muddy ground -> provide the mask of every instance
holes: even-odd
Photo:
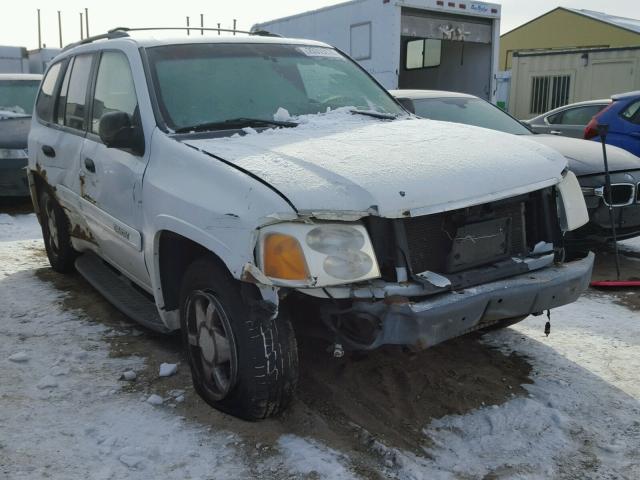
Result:
[[[299,339],[300,379],[297,398],[292,407],[281,417],[258,423],[245,422],[213,410],[193,392],[188,365],[182,352],[180,336],[176,335],[166,336],[149,331],[135,324],[110,305],[78,275],[61,276],[46,267],[37,272],[38,277],[68,294],[62,301],[65,309],[73,310],[109,327],[111,331],[108,335],[112,356],[138,356],[146,359],[146,368],[138,372],[138,379],[127,387],[130,391],[168,396],[171,390],[179,389],[187,391],[185,403],[174,405],[178,413],[193,421],[238,433],[250,445],[273,445],[282,434],[291,433],[301,436],[311,436],[351,456],[357,462],[358,457],[369,457],[375,448],[374,439],[389,447],[409,451],[423,457],[424,435],[418,427],[429,424],[431,420],[449,414],[461,414],[485,405],[500,404],[516,395],[525,395],[525,390],[519,385],[529,383],[530,367],[526,360],[515,355],[507,356],[478,342],[477,335],[468,336],[426,351],[413,353],[394,347],[380,349],[365,355],[348,354],[337,360],[327,351],[328,344],[315,338],[301,335]],[[164,362],[179,363],[178,375],[167,378],[158,377],[159,365]],[[374,479],[379,473],[369,470],[359,472]],[[366,470],[371,460],[362,458],[361,469]],[[381,462],[387,460],[383,452],[373,452],[379,454]],[[44,256],[43,250],[32,252]]]
[[[61,300],[65,309],[76,311],[92,321],[109,326],[108,340],[113,357],[135,355],[146,359],[146,366],[126,388],[143,396],[153,393],[168,396],[172,389],[186,390],[185,402],[170,405],[181,415],[195,422],[234,432],[241,436],[246,444],[256,446],[256,455],[268,456],[271,447],[283,433],[315,438],[350,456],[358,473],[368,478],[382,478],[376,463],[384,464],[394,460],[379,444],[424,456],[425,437],[419,426],[428,425],[431,420],[449,414],[462,414],[483,406],[501,404],[515,396],[526,396],[527,392],[521,385],[529,383],[530,366],[527,359],[514,354],[507,356],[479,341],[477,333],[416,354],[396,347],[383,348],[364,355],[347,354],[344,358],[336,359],[328,352],[327,343],[303,334],[299,335],[300,379],[297,398],[291,408],[278,418],[256,423],[242,421],[216,411],[203,402],[193,391],[189,372],[178,335],[164,336],[138,326],[114,308],[77,274],[63,276],[43,267],[37,273],[38,277],[68,294]],[[616,278],[612,250],[605,247],[600,250],[594,277],[599,279]],[[627,278],[640,271],[640,254],[623,250]],[[635,309],[640,309],[639,297],[624,291],[611,291],[617,301]],[[177,376],[158,378],[159,365],[164,362],[179,364]],[[3,205],[2,211],[8,213],[25,213],[29,205]],[[34,249],[29,254],[45,256],[44,250]]]

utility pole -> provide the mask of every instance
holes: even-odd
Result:
[[[84,39],[84,30],[83,13],[81,12],[79,13],[80,19],[80,38],[81,40]]]
[[[220,37],[221,33],[220,30],[221,26],[221,23],[217,23],[218,30],[218,34]]]
[[[200,14],[200,19],[201,33],[201,37],[204,33],[204,29],[203,31],[204,23],[204,19],[203,21],[204,15],[202,14]]]
[[[40,49],[42,44],[41,37],[41,22],[40,9],[37,9],[37,14],[38,34],[38,49]]]
[[[59,36],[59,47],[62,48],[63,46],[62,34],[61,19],[61,11],[57,10],[58,18]]]
[[[85,8],[85,13],[86,33],[86,37],[88,37],[90,36],[89,31],[89,19],[88,8]]]
[[[236,33],[236,29],[237,21],[235,18],[233,21],[233,34],[235,37]]]
[[[190,34],[190,28],[189,30],[190,24],[190,18],[188,15],[186,18],[186,22],[187,30],[186,30],[188,37]]]

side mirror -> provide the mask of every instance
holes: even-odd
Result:
[[[397,98],[396,100],[407,110],[410,112],[415,114],[415,106],[413,100],[409,98]]]
[[[116,111],[104,114],[100,119],[99,126],[99,135],[103,143],[109,148],[115,148],[130,149],[136,153],[141,155],[144,151],[144,143],[140,128],[134,126],[130,115],[124,112]]]

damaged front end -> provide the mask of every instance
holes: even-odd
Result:
[[[331,334],[330,340],[352,349],[373,349],[385,344],[407,345],[424,348],[507,319],[521,318],[575,301],[588,286],[593,265],[593,255],[564,265],[564,233],[585,224],[586,214],[580,190],[573,174],[567,174],[561,184],[503,200],[425,216],[400,218],[365,217],[359,224],[366,235],[366,241],[355,242],[347,235],[327,242],[339,250],[344,242],[372,257],[376,264],[369,270],[359,271],[365,276],[350,282],[327,282],[327,278],[311,274],[307,285],[290,283],[299,299],[304,299],[310,310],[317,312]],[[327,260],[320,265],[305,266],[310,273],[326,269]]]

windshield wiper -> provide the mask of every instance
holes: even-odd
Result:
[[[235,129],[249,127],[285,127],[289,128],[297,126],[298,124],[294,122],[263,119],[242,117],[221,121],[207,122],[180,128],[175,130],[176,133],[199,132],[213,130]]]
[[[393,120],[398,118],[398,116],[394,114],[373,111],[369,110],[364,110],[354,109],[350,111],[352,114],[356,114],[368,116],[375,118],[382,119]]]

